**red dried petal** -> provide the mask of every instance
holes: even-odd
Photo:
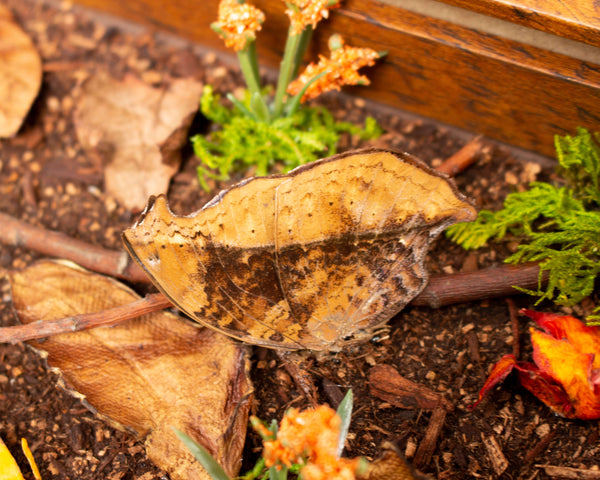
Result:
[[[482,400],[490,391],[493,388],[498,384],[505,380],[506,378],[517,364],[515,357],[511,354],[506,354],[493,367],[484,385],[480,390],[478,400],[468,408],[475,409]]]

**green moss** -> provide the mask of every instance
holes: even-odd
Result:
[[[318,159],[322,156],[335,154],[338,141],[341,133],[346,132],[364,139],[376,138],[383,132],[372,117],[367,118],[364,129],[346,122],[336,122],[330,112],[322,107],[304,107],[287,116],[266,122],[256,118],[243,109],[250,108],[251,98],[247,97],[243,102],[235,102],[231,109],[222,105],[220,97],[214,94],[211,87],[205,87],[201,102],[201,111],[212,122],[220,125],[220,129],[207,136],[197,135],[192,138],[195,154],[202,160],[198,172],[200,183],[208,191],[207,178],[226,180],[232,172],[255,168],[255,174],[260,176],[268,174],[277,163],[284,173],[305,163]]]

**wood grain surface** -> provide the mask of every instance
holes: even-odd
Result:
[[[596,46],[600,46],[600,3],[592,0],[447,0],[439,0],[445,3],[457,6],[529,27]]]
[[[350,44],[388,51],[388,56],[376,66],[365,70],[372,80],[372,86],[347,89],[350,93],[434,119],[520,147],[553,156],[553,135],[573,133],[577,125],[597,130],[600,122],[600,65],[580,60],[409,11],[374,0],[345,0],[317,30],[309,58],[315,58],[317,52],[326,52],[326,40],[333,32],[341,32]],[[185,37],[225,53],[223,42],[207,27],[216,17],[218,1],[173,0],[167,4],[157,0],[77,0],[79,3]],[[266,13],[266,20],[257,42],[259,57],[264,65],[275,67],[279,64],[288,26],[281,0],[255,0],[254,4]],[[573,18],[586,17],[589,25],[595,17],[588,18],[583,7],[591,2],[575,2]],[[472,9],[482,11],[485,3],[490,9],[501,2],[476,0]],[[548,3],[567,11],[567,2],[537,2],[530,0],[529,4]],[[509,11],[516,18],[519,14],[504,5],[504,18],[510,20]],[[460,4],[461,0],[448,0],[448,3]],[[501,16],[502,9],[496,8],[497,16]],[[555,15],[555,25],[561,24]],[[583,18],[581,28],[586,29]]]

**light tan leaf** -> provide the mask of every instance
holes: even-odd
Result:
[[[4,6],[0,4],[0,137],[4,138],[13,136],[17,133],[21,125],[40,89],[42,74],[42,65],[40,57],[30,38],[15,22],[9,10]]]
[[[208,475],[192,457],[172,431],[172,426],[182,430],[206,447],[231,476],[235,475],[240,466],[252,390],[248,376],[248,362],[244,348],[227,337],[205,328],[198,328],[168,312],[155,312],[115,326],[53,336],[42,342],[30,342],[32,346],[46,356],[49,366],[60,371],[66,388],[82,397],[90,407],[120,427],[146,438],[147,454],[157,465],[170,473],[172,479],[209,479]],[[140,297],[113,279],[89,272],[67,262],[41,261],[22,271],[12,272],[10,278],[14,306],[21,322],[26,323],[63,318],[79,313],[87,313],[129,303]]]
[[[187,131],[198,108],[202,85],[191,78],[174,80],[167,89],[155,89],[132,77],[126,77],[124,81],[118,81],[104,74],[100,74],[89,78],[82,86],[82,91],[74,116],[74,120],[79,140],[83,147],[99,157],[105,166],[105,189],[130,209],[142,209],[151,194],[166,193],[170,179],[178,169],[180,161],[180,149],[187,140]]]

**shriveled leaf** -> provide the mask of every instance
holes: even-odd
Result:
[[[78,138],[83,147],[99,157],[105,166],[105,189],[130,209],[142,209],[150,195],[166,193],[170,179],[177,170],[180,162],[180,149],[187,140],[187,132],[198,107],[202,85],[191,78],[174,80],[166,90],[153,88],[132,77],[126,77],[124,81],[118,81],[106,75],[97,75],[88,79],[82,86],[82,91],[74,116]]]
[[[21,125],[40,89],[42,74],[42,65],[40,57],[31,40],[15,22],[9,10],[4,6],[0,4],[0,138],[11,137],[17,133]]]
[[[30,344],[46,357],[49,366],[60,371],[66,388],[80,396],[93,409],[116,425],[145,438],[147,453],[156,464],[170,473],[172,479],[209,479],[207,474],[175,435],[172,426],[184,432],[208,450],[231,476],[236,474],[240,465],[252,389],[248,377],[248,364],[244,348],[224,336],[204,328],[198,328],[167,312],[155,312],[115,326],[59,335]],[[72,264],[43,260],[24,270],[10,274],[13,302],[21,323],[51,320],[91,312],[129,303],[140,297],[113,279],[88,272]]]
[[[590,327],[575,318],[570,316],[522,310],[521,312],[532,318],[545,332],[530,327],[534,363],[521,361],[517,362],[513,355],[505,355],[493,368],[479,394],[479,398],[474,407],[486,396],[493,387],[504,380],[513,369],[517,371],[519,380],[522,385],[557,413],[568,418],[589,419],[600,419],[600,377],[596,361],[600,355],[600,327]]]

